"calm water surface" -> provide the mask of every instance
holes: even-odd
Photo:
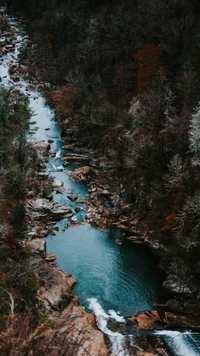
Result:
[[[76,294],[80,296],[80,302],[84,307],[88,308],[88,298],[97,298],[103,309],[107,312],[112,309],[124,316],[129,316],[143,310],[152,308],[152,303],[156,301],[160,283],[159,274],[153,257],[144,248],[133,245],[130,241],[124,240],[121,246],[115,243],[115,239],[120,237],[120,232],[116,230],[111,232],[104,233],[87,224],[85,225],[67,229],[64,233],[58,231],[55,236],[50,236],[46,239],[47,243],[47,250],[57,256],[57,265],[62,269],[71,273],[78,281],[75,290]]]

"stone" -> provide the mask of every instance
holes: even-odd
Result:
[[[69,303],[73,297],[72,287],[76,284],[76,279],[72,278],[71,274],[68,274],[57,268],[55,268],[51,270],[51,279],[53,282],[45,293],[45,296],[49,303],[51,307],[58,310],[69,304]]]
[[[165,322],[158,311],[146,311],[136,316],[134,316],[130,318],[128,318],[128,321],[135,324],[136,325],[138,329],[149,330],[154,330],[159,328],[161,329],[165,328],[166,324]]]
[[[85,155],[76,153],[72,153],[68,152],[62,159],[63,160],[68,160],[66,161],[72,160],[79,161],[83,162],[81,161],[86,161],[90,162],[92,159],[92,157],[90,156]]]
[[[77,183],[75,182],[80,182],[81,180],[82,179],[77,176],[73,176],[71,177],[70,178],[71,181]],[[65,171],[64,170],[64,172],[65,172]]]
[[[141,236],[128,236],[127,239],[136,244],[143,244],[144,242],[144,238]]]
[[[121,245],[122,245],[122,242],[118,239],[116,239],[115,242],[116,244]]]
[[[65,166],[66,167],[71,165],[71,162],[65,161],[63,162],[63,166]]]
[[[118,223],[114,223],[113,225],[117,226],[117,227],[127,233],[132,235],[141,236],[141,233],[136,231],[133,229],[125,225],[120,222],[116,222]]]
[[[35,231],[31,231],[27,233],[27,239],[28,241],[32,240],[32,239],[37,237],[37,235]]]
[[[46,251],[46,241],[42,240],[38,238],[32,240],[27,242],[26,245],[27,246],[31,248],[33,252],[45,253]]]
[[[6,44],[5,46],[6,50],[13,50],[14,49],[14,45],[10,44]]]
[[[110,217],[111,213],[110,214],[110,209],[108,208],[103,207],[102,216],[105,217]]]
[[[52,184],[53,188],[59,188],[63,186],[65,184],[63,182],[58,179],[57,179],[55,180],[54,180]]]
[[[130,318],[128,318],[128,322],[130,322],[134,324],[138,329],[149,330],[161,329],[170,328],[182,328],[194,330],[200,330],[200,317],[198,316],[190,315],[186,315],[176,314],[171,312],[167,312],[163,311],[164,312],[153,310],[155,311],[146,311],[142,313],[137,316],[134,316]]]
[[[78,194],[72,194],[67,196],[68,198],[69,199],[74,202],[75,201],[78,199]]]
[[[56,256],[52,254],[48,253],[46,253],[45,258],[45,260],[48,262],[52,262],[56,260]]]
[[[81,307],[77,305],[72,304],[62,312],[59,316],[59,318],[55,316],[50,316],[50,319],[54,325],[60,329],[60,333],[64,335],[67,334],[67,339],[70,340],[70,345],[75,345],[75,350],[74,355],[79,356],[91,355],[96,356],[106,356],[110,355],[110,352],[106,346],[104,341],[104,337],[102,332],[96,327],[96,323],[95,316],[87,312]],[[64,324],[63,321],[67,321]]]
[[[37,177],[41,179],[47,179],[49,176],[48,172],[36,172]]]
[[[35,150],[39,152],[43,152],[47,153],[50,149],[50,144],[47,142],[43,140],[41,141],[36,140],[38,141],[31,141],[30,143]]]
[[[98,195],[106,197],[110,195],[110,192],[107,190],[102,190],[98,192]]]
[[[26,209],[33,218],[37,220],[48,219],[55,220],[55,221],[63,218],[67,216],[67,214],[71,214],[71,209],[65,206],[60,205],[60,204],[55,202],[51,202],[47,199],[43,198],[38,198],[27,201]]]
[[[80,167],[73,170],[73,173],[77,175],[86,175],[90,173],[91,173],[92,170],[91,167],[87,166],[82,166],[84,167]]]

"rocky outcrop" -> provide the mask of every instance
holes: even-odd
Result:
[[[85,166],[74,169],[73,171],[69,170],[65,170],[64,172],[72,178],[69,178],[73,181],[80,181],[89,182],[91,180],[91,176],[98,175],[98,170],[95,169],[89,166]]]
[[[134,316],[130,318],[128,318],[128,322],[132,323],[136,328],[146,330],[166,329],[175,328],[181,328],[195,330],[200,330],[200,318],[199,316],[179,314],[176,314],[170,311],[163,311],[163,312],[154,310],[156,311],[146,311],[142,313],[137,316]]]
[[[52,260],[53,254],[49,260],[49,254],[46,254],[43,259],[42,256],[34,252],[33,253],[30,260],[32,268],[37,275],[43,282],[43,286],[39,289],[38,296],[44,304],[46,308],[48,317],[52,324],[53,328],[46,330],[46,338],[49,338],[49,344],[56,336],[60,346],[66,347],[66,354],[83,356],[88,354],[92,355],[105,356],[109,354],[109,351],[105,345],[103,334],[98,329],[96,326],[95,316],[85,311],[82,307],[78,305],[78,300],[75,296],[72,289],[76,282],[76,280],[68,273],[66,273],[56,267],[55,263]]]
[[[70,344],[75,346],[75,350],[74,355],[79,356],[92,355],[105,356],[110,354],[109,350],[105,345],[103,334],[97,329],[96,324],[95,316],[86,312],[84,309],[77,305],[71,304],[68,308],[63,311],[59,316],[55,314],[49,318],[51,320],[57,329],[58,327],[61,334],[67,333],[67,339],[70,340]]]
[[[70,201],[75,202],[78,198],[78,194],[71,194],[67,196],[69,200],[72,200]]]
[[[38,238],[36,238],[32,240],[27,242],[26,245],[27,246],[31,248],[33,253],[34,252],[42,253],[46,252],[46,243],[45,241]]]
[[[50,274],[52,282],[48,289],[43,292],[43,297],[49,304],[50,307],[54,309],[59,309],[61,308],[70,302],[73,295],[72,290],[73,286],[76,284],[76,280],[70,275],[72,274],[68,274],[57,268],[51,268],[50,270]]]
[[[37,199],[32,199],[27,201],[27,205],[26,208],[28,213],[30,214],[33,219],[37,220],[41,220],[46,219],[54,221],[61,219],[67,216],[67,214],[71,214],[71,209],[65,206],[61,206],[60,204],[56,202],[52,202],[47,199],[43,198],[35,198]]]
[[[42,152],[47,153],[50,149],[50,143],[43,140],[41,141],[35,140],[37,141],[31,141],[30,143],[33,148],[38,152]]]
[[[59,188],[63,187],[64,183],[58,179],[55,179],[52,184],[52,187],[55,188]]]
[[[76,279],[72,278],[71,274],[63,272],[63,271],[57,268],[55,262],[47,261],[50,254],[42,255],[38,254],[33,249],[30,261],[31,267],[41,281],[43,282],[41,287],[38,292],[38,296],[43,302],[46,308],[47,312],[52,312],[52,310],[62,310],[72,302],[72,300],[76,298],[72,290],[73,287],[76,283]]]
[[[75,153],[67,153],[62,159],[67,161],[72,160],[74,160],[80,162],[86,162],[90,163],[92,160],[92,156]]]

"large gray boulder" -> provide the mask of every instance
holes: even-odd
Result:
[[[43,198],[38,198],[27,201],[27,205],[26,208],[30,215],[36,220],[41,220],[47,218],[54,221],[54,220],[58,220],[64,218],[67,214],[71,213],[71,209],[65,206],[63,206],[56,202],[52,202],[47,199]]]
[[[45,253],[46,251],[46,241],[45,241],[41,239],[37,238],[27,242],[26,245],[27,246],[31,248],[32,250],[32,252],[41,253]]]
[[[39,152],[42,152],[47,153],[50,149],[50,143],[46,141],[42,140],[43,141],[39,141],[35,140],[36,141],[31,141],[30,143],[35,150]]]

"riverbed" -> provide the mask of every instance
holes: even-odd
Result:
[[[77,223],[84,220],[87,207],[84,203],[84,199],[87,193],[87,187],[81,183],[74,183],[64,172],[62,157],[66,152],[62,147],[68,143],[62,139],[60,130],[54,112],[46,103],[44,98],[36,89],[28,89],[31,83],[21,79],[14,83],[9,76],[8,69],[11,62],[16,63],[20,47],[26,40],[23,33],[19,32],[16,38],[15,51],[4,56],[0,66],[0,74],[3,85],[14,87],[29,95],[30,106],[34,113],[33,119],[38,129],[31,139],[42,140],[52,140],[51,151],[55,155],[49,157],[46,169],[51,176],[62,181],[66,190],[64,194],[53,193],[53,199],[63,205],[69,206],[73,212],[72,218],[61,220],[58,224],[59,231],[55,231],[55,235],[49,235],[47,239],[47,251],[56,255],[58,267],[72,274],[78,281],[74,291],[79,297],[80,304],[86,309],[96,314],[98,327],[112,339],[112,355],[129,355],[124,345],[124,337],[121,333],[112,331],[107,327],[109,319],[121,323],[125,323],[125,318],[145,310],[151,310],[154,303],[163,301],[162,288],[163,276],[157,266],[159,261],[145,247],[134,245],[123,237],[120,230],[114,229],[108,229],[105,233],[87,224],[76,226],[72,228],[68,227],[69,222]],[[174,354],[182,356],[200,355],[199,342],[199,335],[187,331],[183,332],[157,331],[170,346]],[[78,194],[77,202],[73,202],[68,198],[69,194]],[[75,162],[67,168],[73,170]],[[12,25],[17,26],[13,18],[11,19]],[[116,239],[120,239],[121,244],[116,244]]]

